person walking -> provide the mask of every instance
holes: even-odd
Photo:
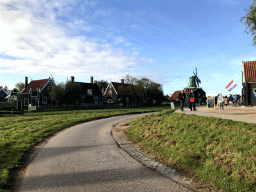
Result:
[[[231,94],[230,93],[229,99],[229,103],[232,104],[233,102],[233,98]]]
[[[218,98],[217,101],[219,105],[219,110],[223,109],[224,111],[224,106],[223,108],[224,104],[224,100],[221,94],[218,94]]]
[[[238,102],[238,98],[236,94],[234,97],[234,106],[237,106],[238,105],[237,100]]]
[[[192,112],[192,107],[195,112],[195,99],[194,94],[192,89],[191,92],[189,95],[189,107]]]
[[[226,95],[224,98],[224,103],[226,106],[227,108],[228,103],[228,99]]]
[[[184,109],[183,109],[186,96],[186,95],[182,89],[181,92],[179,94],[178,98],[180,102],[181,106],[181,111],[184,111]]]

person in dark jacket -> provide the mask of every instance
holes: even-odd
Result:
[[[229,99],[229,103],[231,101],[233,104],[233,100],[234,100],[231,94],[230,93]]]
[[[191,92],[189,95],[189,107],[192,112],[192,107],[195,112],[195,97],[193,91],[192,89]]]
[[[178,98],[181,104],[181,111],[184,111],[184,109],[183,109],[186,96],[186,95],[182,89],[180,94],[179,92],[179,94]]]

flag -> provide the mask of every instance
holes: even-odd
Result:
[[[232,80],[226,87],[227,90],[230,91],[236,87],[238,85]]]

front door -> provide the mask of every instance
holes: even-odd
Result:
[[[17,110],[22,110],[22,100],[18,100],[17,103]]]
[[[36,105],[36,98],[32,98],[31,101],[31,105],[34,106]]]
[[[251,105],[251,96],[252,92],[251,89],[251,85],[252,84],[248,83],[248,105]]]

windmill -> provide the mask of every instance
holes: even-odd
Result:
[[[197,74],[197,67],[196,70],[196,74],[193,70],[194,76],[191,76],[189,79],[188,88],[196,88],[200,85],[198,84],[202,82],[201,81],[198,77]]]
[[[200,86],[199,85],[201,82],[202,81],[198,78],[197,73],[197,67],[196,69],[196,73],[194,73],[194,71],[193,72],[195,77],[195,80],[196,86]]]

